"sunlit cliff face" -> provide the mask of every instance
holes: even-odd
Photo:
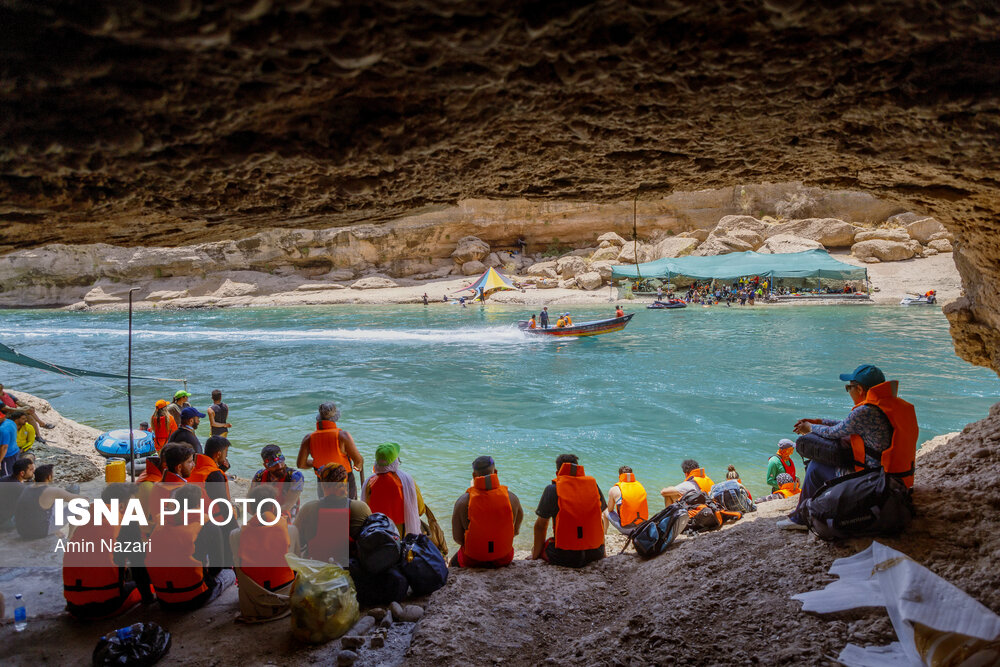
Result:
[[[958,352],[971,361],[1000,369],[1000,210],[997,191],[1000,160],[1000,7],[994,2],[668,2],[373,2],[154,0],[67,2],[11,0],[0,4],[0,138],[0,251],[54,242],[172,245],[248,235],[267,227],[318,227],[387,220],[433,204],[453,203],[462,197],[608,200],[765,181],[802,181],[809,185],[862,190],[936,216],[956,234],[956,261],[965,281],[967,298],[950,312]]]

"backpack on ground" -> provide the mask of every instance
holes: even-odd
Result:
[[[638,555],[645,558],[651,558],[664,552],[680,533],[684,531],[689,519],[687,509],[683,504],[673,504],[636,526],[629,536],[621,551],[623,553],[631,542]]]
[[[823,540],[831,540],[853,537],[894,535],[903,531],[912,519],[914,511],[910,494],[901,480],[880,469],[860,471],[833,479],[821,486],[814,497],[803,503],[803,515],[806,525]]]
[[[399,562],[401,550],[400,545],[400,539],[396,525],[383,513],[372,513],[363,523],[356,541],[359,561],[361,565],[367,572],[375,574],[386,570]]]
[[[742,517],[742,512],[727,510],[714,500],[710,498],[703,491],[690,491],[683,496],[679,502],[687,507],[689,518],[686,531],[690,533],[704,532],[721,528],[724,524],[738,520]]]
[[[448,566],[437,546],[435,546],[428,536],[423,534],[418,535],[410,534],[403,539],[400,563],[401,568],[409,583],[415,596],[424,596],[444,586],[448,576]]]
[[[383,606],[395,601],[401,601],[406,598],[409,587],[409,583],[399,565],[395,565],[379,573],[375,574],[368,572],[357,559],[351,559],[349,566],[349,571],[355,586],[358,602],[361,607]]]
[[[728,480],[716,484],[712,487],[711,496],[724,510],[739,512],[743,514],[756,511],[757,507],[742,484],[736,480]]]

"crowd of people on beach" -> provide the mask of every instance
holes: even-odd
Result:
[[[67,551],[64,556],[64,590],[69,612],[84,620],[114,616],[136,605],[157,601],[165,609],[188,610],[203,606],[239,580],[239,606],[244,621],[266,620],[287,614],[295,574],[282,558],[288,552],[320,561],[354,561],[366,530],[392,533],[396,538],[425,535],[445,557],[449,547],[415,480],[401,465],[401,447],[394,442],[377,445],[369,477],[364,477],[365,459],[350,433],[338,425],[341,410],[331,401],[319,405],[314,430],[302,437],[293,468],[278,444],[267,444],[260,452],[262,467],[254,474],[247,493],[254,507],[271,501],[270,522],[258,518],[240,524],[237,513],[217,512],[234,501],[229,474],[229,410],[217,389],[206,414],[189,404],[190,393],[178,390],[172,402],[158,401],[149,424],[158,446],[135,483],[106,484],[100,498],[106,502],[138,498],[150,520],[148,528],[87,524],[73,528],[69,540],[109,540],[147,545],[144,549],[91,555]],[[898,398],[896,382],[888,382],[878,368],[867,363],[842,376],[854,407],[845,420],[803,419],[794,424],[798,440],[781,439],[767,465],[766,481],[771,493],[755,502],[732,464],[718,485],[693,458],[681,462],[682,482],[661,490],[665,508],[681,502],[692,517],[705,511],[718,517],[718,525],[740,515],[719,504],[729,492],[754,504],[798,496],[797,508],[777,524],[784,529],[808,529],[800,510],[826,482],[854,471],[882,469],[912,486],[917,428],[912,406]],[[566,567],[580,567],[606,557],[605,536],[610,527],[627,536],[651,519],[646,490],[629,465],[622,465],[606,496],[575,454],[556,456],[553,482],[542,490],[535,512],[530,558]],[[495,568],[511,564],[524,515],[521,499],[502,483],[496,460],[485,454],[472,461],[472,484],[454,503],[451,519],[452,537],[459,547],[450,567]],[[81,498],[76,489],[63,489],[53,484],[53,465],[37,465],[29,452],[14,456],[0,487],[0,526],[12,524],[24,540],[60,534],[51,517],[55,500]],[[183,502],[215,501],[218,521],[191,524],[159,513],[167,498]],[[317,480],[317,499],[304,502],[305,471],[312,470]],[[213,431],[203,447],[195,431],[206,416]],[[374,580],[361,573],[355,582],[360,600]],[[801,481],[792,457],[796,452],[808,461]],[[5,414],[5,422],[22,422],[26,413],[15,410]]]

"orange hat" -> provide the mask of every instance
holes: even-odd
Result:
[[[161,399],[156,402],[155,407],[158,409],[166,407],[169,403],[165,400]]]

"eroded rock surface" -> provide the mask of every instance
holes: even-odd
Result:
[[[829,217],[822,200],[805,195],[781,201],[775,211],[759,209],[760,190],[740,184],[795,181],[842,192],[840,205],[857,206],[861,223],[875,196],[892,206],[933,216],[955,234],[955,260],[964,278],[968,301],[962,323],[952,320],[959,351],[978,327],[1000,329],[1000,207],[998,181],[1000,11],[994,1],[958,0],[919,4],[894,0],[879,3],[729,2],[608,3],[376,2],[360,6],[311,1],[123,2],[96,0],[85,5],[19,2],[4,4],[0,32],[5,48],[0,74],[4,112],[0,116],[0,249],[28,248],[55,242],[170,246],[245,237],[273,227],[317,229],[382,221],[471,197],[606,201],[655,198],[686,190],[687,227],[704,229],[698,190],[733,186],[732,213],[790,218]]]

